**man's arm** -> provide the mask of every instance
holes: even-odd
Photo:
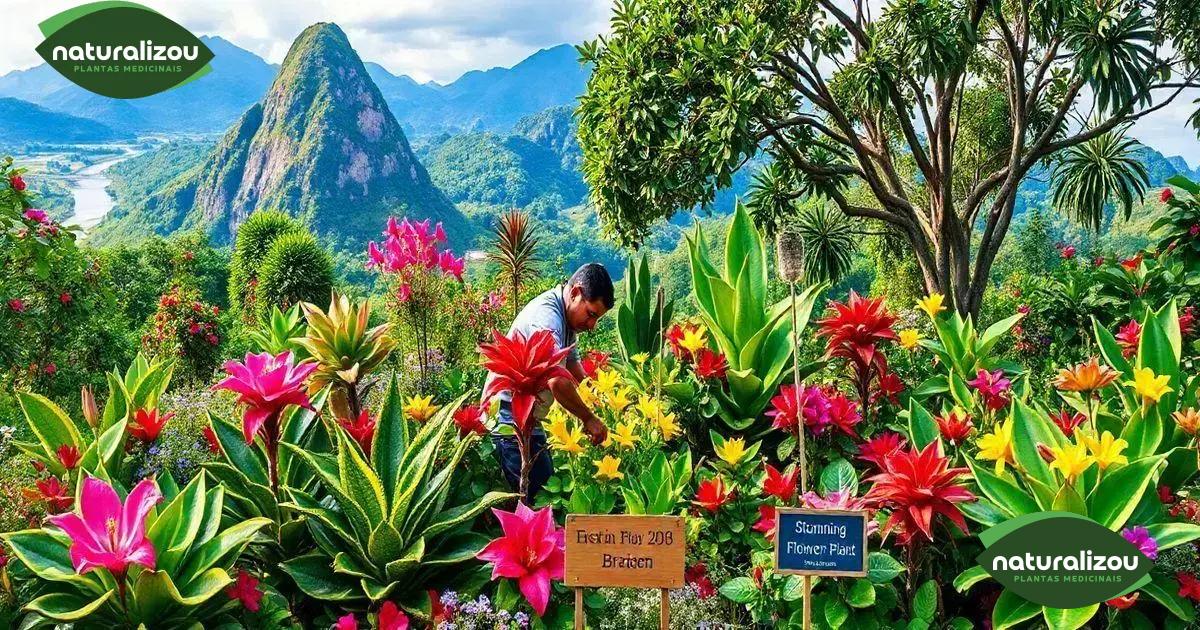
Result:
[[[584,432],[588,434],[594,444],[599,444],[607,438],[607,430],[604,424],[587,406],[578,395],[577,385],[583,376],[582,369],[578,362],[568,362],[567,368],[576,378],[559,377],[551,379],[550,384],[551,393],[558,404],[570,413],[582,421]]]

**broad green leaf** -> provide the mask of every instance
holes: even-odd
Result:
[[[1190,622],[1195,619],[1195,608],[1192,602],[1179,595],[1179,583],[1172,577],[1152,574],[1152,581],[1140,589],[1168,609],[1175,617]]]
[[[74,446],[83,450],[84,446],[82,439],[75,425],[64,411],[46,397],[29,392],[17,392],[17,398],[30,427],[44,447],[48,455],[53,455],[59,446],[66,445]]]
[[[390,497],[394,496],[398,472],[398,466],[408,444],[408,423],[403,411],[403,406],[396,375],[392,374],[377,423],[371,457],[372,463],[383,486],[385,496]]]
[[[75,593],[53,593],[41,596],[26,605],[27,610],[38,613],[48,618],[66,622],[76,621],[84,618],[96,611],[115,594],[115,591],[107,591],[103,595],[90,600]]]
[[[867,565],[868,571],[868,579],[875,584],[886,584],[907,570],[902,564],[886,552],[882,551],[873,551],[869,553]]]
[[[1155,470],[1165,457],[1163,455],[1141,458],[1106,474],[1096,489],[1088,498],[1089,516],[1104,526],[1114,530],[1121,527],[1136,507],[1152,478]]]
[[[1041,612],[1042,607],[1027,601],[1006,589],[1002,591],[993,609],[992,616],[992,626],[994,630],[1004,630],[1036,616]]]
[[[743,604],[749,603],[756,595],[758,590],[751,578],[743,576],[733,578],[720,586],[719,591],[723,596],[736,603]]]
[[[869,580],[863,579],[857,579],[852,584],[846,595],[846,603],[853,608],[866,608],[874,605],[876,601],[876,594],[874,585]]]
[[[937,612],[940,590],[938,584],[933,580],[928,580],[919,586],[913,596],[912,607],[913,616],[927,622],[932,622],[935,617]]]
[[[1160,552],[1200,538],[1200,525],[1189,523],[1158,523],[1145,526],[1151,537],[1155,539]]]
[[[980,566],[976,565],[967,569],[958,575],[953,581],[953,586],[955,590],[961,593],[965,593],[970,587],[979,582],[986,579],[990,579],[990,575]]]
[[[359,449],[355,448],[351,441],[346,435],[339,433],[337,438],[338,446],[338,470],[342,489],[362,510],[371,524],[383,523],[387,514],[388,505],[384,495],[384,490],[379,478],[364,459]]]
[[[318,600],[341,601],[360,599],[362,595],[359,580],[334,573],[330,559],[323,554],[313,553],[294,558],[284,562],[279,565],[294,581],[305,594]]]
[[[820,476],[819,487],[821,494],[826,495],[839,491],[846,491],[852,496],[857,495],[858,487],[858,481],[857,472],[851,463],[840,458],[833,461],[823,469]]]
[[[1075,630],[1085,624],[1095,615],[1099,608],[1099,603],[1084,607],[1071,609],[1062,609],[1043,607],[1042,614],[1048,625],[1053,630]]]
[[[974,474],[976,483],[982,492],[1001,510],[1011,516],[1018,516],[1039,511],[1039,506],[1030,495],[1005,478],[999,477],[986,467],[977,463],[973,459],[967,458],[968,465]]]
[[[914,398],[910,398],[908,409],[910,438],[915,448],[921,449],[938,439],[939,433],[936,422],[931,414]]]

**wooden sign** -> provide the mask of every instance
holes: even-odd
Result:
[[[684,586],[685,557],[686,549],[683,518],[675,516],[593,515],[571,514],[566,517],[565,538],[565,584],[570,587],[620,587],[676,589]]]
[[[867,513],[863,511],[820,510],[778,507],[776,515],[775,557],[776,573],[812,576],[862,577],[867,575]]]

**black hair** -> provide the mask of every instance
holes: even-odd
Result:
[[[584,300],[591,301],[600,299],[607,309],[611,309],[614,303],[614,288],[610,275],[602,264],[596,263],[587,263],[578,268],[569,279],[568,285],[580,287]]]

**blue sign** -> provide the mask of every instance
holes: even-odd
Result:
[[[776,568],[778,572],[805,575],[845,576],[866,576],[866,532],[867,514],[861,511],[818,510],[778,508],[775,539],[776,551]]]

